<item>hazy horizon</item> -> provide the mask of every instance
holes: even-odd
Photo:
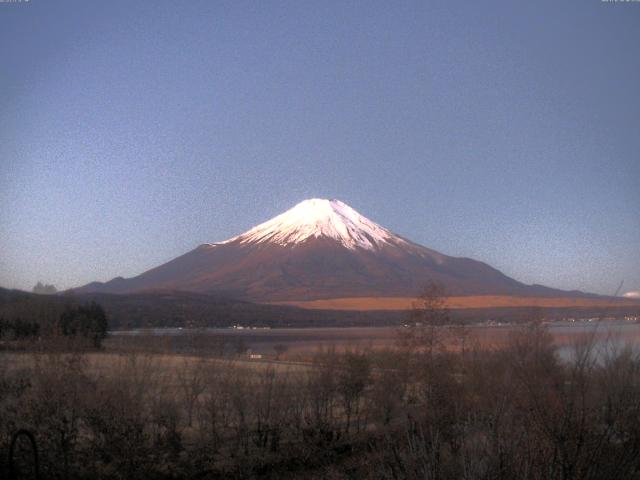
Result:
[[[624,279],[623,292],[640,290],[640,189],[639,82],[640,5],[593,1],[467,4],[290,2],[251,5],[232,2],[87,2],[33,0],[19,3],[0,3],[0,124],[0,286],[30,290],[39,281],[64,289],[119,276],[132,277],[205,243],[229,239],[311,197],[340,199],[367,217],[410,240],[443,253],[483,261],[523,283],[612,295]]]

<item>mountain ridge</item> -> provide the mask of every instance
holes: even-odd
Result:
[[[218,293],[252,301],[314,300],[345,297],[394,296],[417,296],[424,285],[430,282],[442,284],[449,295],[591,296],[595,295],[577,291],[568,292],[539,285],[525,285],[483,262],[463,257],[451,257],[403,238],[369,219],[339,200],[308,199],[283,213],[223,242],[204,244],[172,260],[132,278],[117,277],[105,283],[93,282],[75,290],[79,292],[129,293],[151,290],[179,290],[202,293]]]

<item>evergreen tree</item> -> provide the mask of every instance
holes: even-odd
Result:
[[[100,348],[102,341],[106,336],[108,328],[108,320],[103,308],[94,301],[87,305],[82,305],[75,307],[68,306],[62,314],[60,318],[60,325],[61,333],[66,336],[73,336],[80,335],[91,340],[93,344],[96,348]]]

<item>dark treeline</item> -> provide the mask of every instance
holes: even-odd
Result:
[[[388,351],[319,352],[309,365],[259,364],[208,357],[93,353],[13,354],[13,361],[0,364],[0,452],[7,452],[11,434],[21,427],[34,434],[40,455],[40,470],[43,478],[151,478],[460,479],[640,479],[640,358],[627,349],[596,354],[589,338],[576,345],[572,361],[560,361],[548,331],[534,322],[514,334],[506,347],[498,351],[480,350],[469,343],[465,329],[415,328],[405,331],[396,348]],[[27,476],[31,467],[27,446],[17,453],[16,463]],[[7,473],[7,455],[1,454],[0,474]]]
[[[65,303],[53,302],[32,297],[26,297],[22,300],[14,303],[2,305],[0,311],[0,346],[12,348],[31,348],[31,344],[35,341],[43,341],[50,346],[62,337],[74,341],[76,348],[79,342],[85,341],[94,348],[100,348],[109,328],[107,316],[103,308],[95,302],[90,302],[83,304],[78,304],[66,299]]]
[[[219,295],[208,295],[184,292],[153,292],[134,294],[88,294],[74,295],[70,292],[60,295],[36,295],[25,292],[7,290],[0,288],[0,316],[9,311],[22,310],[41,323],[46,323],[51,315],[58,314],[70,302],[77,304],[96,302],[104,308],[112,330],[122,330],[143,328],[181,327],[192,328],[215,327],[228,327],[238,324],[245,326],[270,327],[387,326],[399,325],[407,321],[407,311],[356,311],[310,310],[281,305],[269,305],[252,303]],[[517,323],[527,322],[531,317],[531,307],[507,307],[503,308],[465,309],[451,310],[450,319],[457,323],[469,323],[490,320]],[[569,317],[581,318],[606,315],[619,318],[628,315],[638,315],[638,306],[609,307],[605,310],[581,307],[563,308],[537,308],[537,314],[548,320],[557,320]]]
[[[0,316],[0,339],[25,339],[38,337],[40,330],[40,324],[36,321],[26,321],[21,319],[20,317],[7,320]]]
[[[220,295],[208,295],[185,292],[152,292],[136,294],[74,294],[70,291],[60,295],[37,295],[30,293],[0,288],[0,316],[15,316],[16,312],[42,324],[52,324],[52,317],[57,317],[67,304],[84,304],[95,302],[103,307],[109,319],[110,329],[119,330],[142,328],[184,327],[191,328],[214,327],[228,327],[238,324],[246,326],[291,327],[366,325],[397,325],[406,319],[406,312],[351,312],[308,310],[289,306],[258,304],[239,300]]]

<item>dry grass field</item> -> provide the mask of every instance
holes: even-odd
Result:
[[[401,345],[397,329],[320,329],[277,331],[228,331],[231,338],[243,337],[249,346],[260,340],[272,348],[289,338],[289,346],[278,360],[273,353],[254,360],[246,350],[219,359],[199,349],[198,354],[184,354],[184,346],[207,348],[202,336],[211,335],[218,343],[220,332],[180,332],[180,337],[194,336],[193,343],[154,342],[142,333],[107,339],[102,350],[47,349],[36,342],[29,351],[0,351],[0,451],[6,452],[16,427],[32,432],[38,444],[40,478],[170,479],[345,478],[381,479],[528,478],[584,478],[603,479],[636,478],[640,467],[640,357],[623,349],[601,362],[590,362],[590,350],[579,347],[595,331],[603,340],[620,330],[640,340],[638,323],[594,329],[592,325],[544,327],[538,324],[509,327],[418,329]],[[15,460],[26,478],[33,478],[34,464],[26,447]],[[575,343],[576,361],[563,362],[556,353],[558,347]],[[595,471],[591,476],[562,476],[567,468]],[[342,340],[341,348],[318,350],[318,339],[335,344]],[[368,349],[362,339],[376,339],[388,349]],[[6,455],[0,457],[0,475],[9,471]]]
[[[446,306],[451,309],[493,308],[514,307],[548,308],[579,307],[593,307],[597,308],[627,306],[640,306],[640,301],[627,298],[580,298],[558,297],[524,297],[490,295],[486,296],[453,296],[447,298]],[[290,305],[308,309],[357,311],[388,310],[394,311],[410,309],[415,301],[413,297],[350,297],[319,300],[299,301],[294,300],[277,302],[271,304]]]

